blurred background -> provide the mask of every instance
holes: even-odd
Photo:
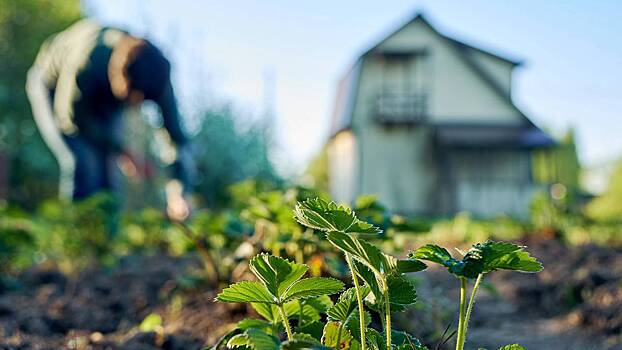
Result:
[[[0,0],[0,254],[0,274],[0,347],[35,348],[94,348],[103,341],[130,348],[151,342],[133,335],[159,333],[160,349],[167,340],[187,349],[213,343],[227,326],[194,319],[199,312],[220,312],[230,325],[244,311],[213,307],[208,301],[222,284],[243,276],[244,247],[275,252],[304,262],[319,261],[319,274],[344,274],[326,247],[310,248],[319,239],[290,220],[294,202],[315,195],[349,204],[386,230],[380,244],[400,253],[427,241],[460,246],[491,238],[530,243],[542,255],[552,254],[567,261],[548,261],[557,275],[545,272],[537,279],[500,279],[488,291],[489,318],[518,314],[518,308],[533,304],[535,324],[544,331],[526,340],[537,349],[605,349],[619,346],[622,323],[622,136],[622,96],[618,87],[622,77],[622,4],[616,1],[515,2],[503,1],[317,1],[293,5],[289,2],[100,0]],[[117,170],[122,176],[122,211],[104,193],[73,204],[58,200],[59,166],[37,130],[25,89],[27,73],[45,39],[85,17],[151,40],[170,61],[172,82],[197,173],[189,195],[194,211],[184,230],[164,217],[166,172],[159,132],[163,124],[158,107],[149,101],[125,112],[125,142],[135,159],[131,166],[120,164]],[[440,310],[436,319],[414,321],[431,345],[451,319]],[[43,302],[21,313],[6,304],[20,305],[51,284],[55,286]],[[499,334],[485,335],[494,327],[483,319],[473,327],[486,346],[497,346]],[[129,276],[139,281],[129,297],[110,288]],[[524,319],[500,328],[535,332]],[[492,311],[503,296],[516,308]],[[433,295],[434,276],[422,278],[421,285]],[[424,307],[444,309],[446,300],[438,300]],[[100,301],[96,309],[84,312],[93,297]],[[81,326],[90,311],[90,329]],[[51,297],[61,305],[50,311]],[[111,224],[119,234],[110,239]],[[426,329],[417,322],[434,323]]]

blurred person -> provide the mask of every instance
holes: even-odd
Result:
[[[44,140],[58,161],[60,168],[60,196],[64,198],[83,199],[103,189],[118,193],[118,185],[115,180],[115,163],[119,160],[123,163],[133,163],[132,155],[124,149],[122,119],[124,107],[139,106],[145,100],[151,100],[160,106],[163,123],[173,145],[172,176],[165,188],[168,216],[175,220],[182,220],[189,215],[189,205],[183,194],[188,193],[193,170],[193,163],[189,150],[189,143],[180,123],[180,118],[170,78],[170,64],[159,49],[146,39],[135,37],[120,29],[102,26],[91,20],[85,19],[54,35],[44,42],[28,74],[26,88],[36,123]]]

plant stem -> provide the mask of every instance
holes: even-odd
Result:
[[[206,241],[202,240],[199,236],[195,235],[194,231],[186,224],[180,221],[175,223],[181,230],[182,233],[191,241],[192,241],[195,247],[202,258],[208,279],[212,284],[217,285],[220,279],[216,262],[211,254],[210,249]]]
[[[456,341],[456,350],[463,350],[465,338],[464,331],[464,326],[466,310],[466,297],[467,279],[463,277],[460,277],[461,286],[460,295],[460,312],[458,330]]]
[[[392,343],[391,334],[391,313],[390,308],[389,291],[385,275],[383,278],[383,294],[385,302],[385,324],[386,348],[391,350],[391,341]]]
[[[361,350],[366,350],[365,333],[365,318],[363,300],[357,275],[354,269],[352,259],[349,253],[345,253],[345,258],[351,273],[354,286],[356,293],[358,306],[360,335]]]
[[[278,307],[280,314],[283,320],[283,323],[285,327],[288,339],[289,340],[293,340],[293,336],[288,319],[285,312],[284,308],[282,304],[279,304]]]
[[[479,274],[473,287],[469,302],[466,313],[464,324],[463,326],[464,330],[464,340],[466,343],[466,337],[467,333],[468,325],[473,307],[474,305],[475,297],[483,276],[483,274]]]

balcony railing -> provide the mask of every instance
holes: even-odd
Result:
[[[386,93],[378,95],[375,106],[375,117],[378,122],[386,125],[399,124],[419,124],[423,122],[427,119],[427,112],[428,108],[427,101],[427,95],[422,93],[412,94],[389,94]]]

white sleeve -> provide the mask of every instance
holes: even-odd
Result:
[[[40,69],[35,66],[28,71],[26,87],[26,91],[30,102],[35,122],[43,139],[57,159],[61,170],[61,180],[60,193],[63,198],[71,195],[73,184],[73,173],[75,169],[75,160],[73,155],[64,141],[63,141],[61,132],[55,120],[48,88],[45,83],[43,75]]]

